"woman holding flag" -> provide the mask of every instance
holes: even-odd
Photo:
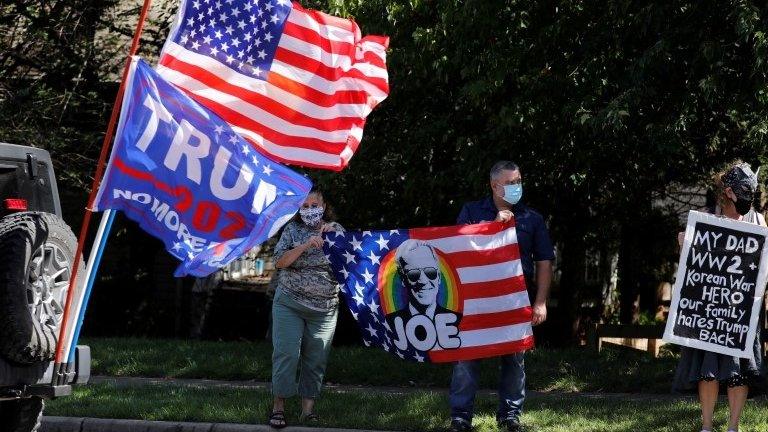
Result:
[[[286,427],[285,410],[285,399],[299,394],[302,399],[301,421],[316,422],[319,418],[314,412],[314,403],[320,391],[338,315],[338,288],[327,259],[322,250],[323,240],[321,236],[323,232],[344,230],[337,222],[326,222],[334,217],[325,202],[322,192],[315,187],[310,192],[299,211],[299,217],[287,224],[275,248],[276,267],[280,270],[273,306],[273,344],[272,391],[274,399],[269,425],[275,428]],[[295,379],[300,364],[298,385]]]

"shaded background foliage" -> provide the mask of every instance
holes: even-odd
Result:
[[[390,97],[370,116],[361,148],[343,173],[309,172],[328,192],[345,227],[410,227],[453,223],[463,202],[488,194],[488,168],[498,159],[514,159],[523,169],[526,201],[546,215],[558,249],[558,280],[549,327],[572,341],[587,322],[600,319],[635,323],[643,312],[654,312],[658,282],[671,279],[681,212],[688,210],[715,168],[737,157],[755,164],[768,161],[768,75],[767,8],[761,1],[626,1],[333,0],[304,2],[305,6],[355,18],[366,33],[389,34]],[[124,55],[138,10],[132,2],[87,0],[48,2],[17,0],[0,7],[0,140],[46,147],[55,157],[69,223],[77,228]],[[108,253],[104,278],[117,286],[131,280],[138,293],[125,297],[125,319],[156,320],[154,313],[138,314],[156,283],[171,283],[158,261],[159,243],[137,232],[132,223],[122,222]],[[142,55],[157,57],[176,4],[155,2],[152,20],[142,42]],[[152,328],[148,323],[130,328],[137,333]]]

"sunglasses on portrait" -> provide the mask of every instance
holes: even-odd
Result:
[[[404,273],[408,280],[412,283],[418,282],[423,272],[429,280],[436,280],[439,276],[438,270],[433,267],[427,267],[423,268],[411,269],[404,272]]]

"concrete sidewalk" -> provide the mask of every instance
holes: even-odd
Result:
[[[277,430],[265,425],[254,425],[223,423],[201,423],[131,420],[84,418],[45,416],[39,432],[273,432]],[[377,432],[379,431],[343,429],[296,427],[290,426],[280,430],[287,432]]]

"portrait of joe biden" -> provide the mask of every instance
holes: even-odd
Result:
[[[408,296],[408,306],[387,316],[388,320],[398,316],[406,320],[415,315],[425,315],[432,320],[437,313],[451,313],[451,311],[439,305],[437,299],[441,284],[441,277],[436,253],[433,247],[426,242],[410,239],[400,244],[396,251],[395,259],[398,273],[401,281],[407,290]]]

